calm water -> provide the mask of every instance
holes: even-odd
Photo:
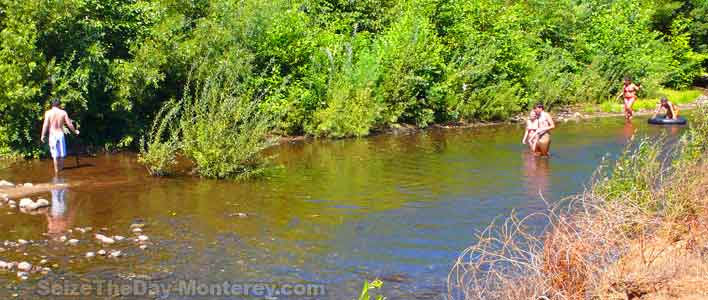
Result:
[[[551,201],[582,191],[604,155],[617,156],[635,130],[639,135],[678,134],[681,128],[649,127],[640,119],[629,127],[619,118],[559,124],[553,133],[552,158],[544,159],[528,155],[520,143],[522,128],[512,125],[467,129],[434,130],[408,135],[386,135],[363,139],[294,143],[274,149],[275,161],[283,167],[269,179],[237,183],[183,178],[161,179],[149,178],[131,155],[122,154],[81,159],[82,167],[69,170],[59,179],[79,186],[39,196],[66,203],[64,209],[59,205],[46,214],[34,215],[15,213],[5,206],[0,208],[0,241],[23,239],[36,241],[34,245],[0,253],[1,259],[38,261],[37,256],[44,255],[59,266],[49,278],[64,277],[78,282],[79,278],[115,279],[137,277],[165,283],[187,278],[217,283],[227,280],[234,282],[317,283],[326,285],[328,295],[320,299],[354,299],[364,279],[385,278],[385,295],[392,299],[435,299],[445,292],[446,275],[459,252],[474,242],[474,233],[496,217],[517,209],[525,212],[544,208],[540,195]],[[139,250],[128,242],[112,247],[124,250],[125,256],[116,260],[83,258],[83,253],[101,248],[85,239],[76,247],[47,239],[46,232],[56,238],[71,228],[90,226],[105,233],[132,236],[128,227],[132,222],[144,222],[152,243],[147,250]],[[48,182],[52,180],[50,161],[23,163],[0,171],[0,178],[16,182]],[[41,276],[35,275],[28,281],[18,282],[14,273],[0,272],[0,298],[16,292],[21,298],[32,299]],[[173,295],[169,299],[187,299]]]

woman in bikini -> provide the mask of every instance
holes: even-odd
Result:
[[[524,136],[522,139],[522,143],[528,145],[533,154],[536,150],[536,143],[538,139],[535,135],[536,131],[538,128],[538,120],[536,112],[532,111],[529,116],[529,118],[526,122],[526,128]]]
[[[631,120],[633,116],[633,111],[632,107],[637,98],[636,93],[640,89],[640,85],[635,85],[629,77],[624,77],[624,83],[623,92],[622,92],[624,99],[624,105],[625,117],[627,121]]]

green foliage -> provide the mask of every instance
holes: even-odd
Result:
[[[621,78],[627,74],[643,85],[640,99],[657,97],[662,87],[685,88],[706,71],[708,50],[708,4],[703,0],[674,1],[670,0],[510,1],[474,0],[449,1],[437,0],[299,0],[295,1],[217,0],[74,0],[56,1],[34,0],[0,0],[0,154],[41,155],[38,133],[42,112],[51,97],[59,97],[73,119],[81,123],[83,140],[101,149],[142,147],[144,160],[149,158],[146,148],[165,151],[176,146],[159,144],[167,137],[150,137],[150,124],[165,116],[158,114],[168,99],[197,100],[194,88],[219,85],[208,81],[223,64],[233,68],[233,84],[239,87],[231,96],[206,95],[218,103],[204,111],[192,111],[204,117],[238,113],[222,108],[220,101],[229,101],[272,121],[271,133],[341,137],[360,136],[402,122],[424,127],[434,123],[464,120],[503,120],[540,101],[551,107],[568,104],[601,103],[611,100],[621,89]],[[205,138],[231,129],[224,127],[200,127]],[[232,172],[203,164],[203,170],[217,177]],[[193,154],[208,160],[218,156],[199,152],[194,148]],[[201,135],[191,132],[197,141],[205,141]],[[603,108],[615,109],[616,104],[602,104]],[[144,146],[136,143],[144,135]],[[152,160],[154,165],[169,166]]]
[[[645,138],[629,145],[627,149],[617,161],[611,171],[611,177],[607,178],[599,183],[595,191],[601,194],[609,201],[619,200],[624,201],[628,201],[644,209],[653,210],[659,209],[655,206],[656,202],[652,201],[655,194],[655,188],[657,180],[661,175],[662,166],[659,160],[662,143],[649,138]]]
[[[376,280],[370,282],[365,280],[362,290],[358,299],[359,300],[371,300],[373,290],[379,289],[383,287],[383,282],[380,280],[376,279]],[[378,300],[384,300],[387,298],[381,295],[378,295],[373,299]]]

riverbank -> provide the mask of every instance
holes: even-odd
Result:
[[[570,105],[563,106],[550,112],[556,121],[560,123],[589,119],[600,118],[624,116],[620,103],[614,106],[610,105],[606,102],[590,105],[586,104]],[[521,123],[528,117],[527,112],[523,112],[504,121],[492,121],[486,122],[480,121],[468,122],[462,121],[437,124],[433,124],[425,128],[420,128],[411,124],[393,124],[385,128],[379,128],[371,132],[370,136],[389,134],[408,134],[431,129],[449,129],[470,128],[490,126],[512,123]],[[677,104],[682,111],[694,109],[700,105],[704,104],[708,104],[708,89],[695,87],[694,90],[701,90],[702,94],[694,98],[690,101],[682,101]],[[276,146],[284,143],[301,142],[317,139],[316,137],[301,135],[294,136],[270,136]],[[635,117],[647,116],[653,114],[654,108],[659,99],[649,99],[642,102],[652,103],[651,107],[647,108],[647,105],[637,106],[635,112]],[[682,93],[681,91],[671,91],[671,93],[680,97]],[[617,105],[621,108],[617,111]]]
[[[493,224],[480,234],[477,243],[463,252],[449,276],[449,290],[454,299],[683,299],[703,299],[708,293],[708,260],[705,255],[708,244],[708,149],[708,120],[706,108],[702,106],[690,128],[672,154],[673,160],[666,162],[666,145],[653,139],[639,140],[614,164],[598,170],[596,179],[587,191],[551,208],[546,212],[523,217],[513,215],[501,224]],[[550,224],[540,233],[532,229],[538,221]]]

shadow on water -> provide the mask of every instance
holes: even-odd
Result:
[[[507,215],[513,208],[525,214],[545,208],[545,200],[552,202],[582,191],[603,157],[616,158],[633,135],[678,137],[682,129],[678,127],[648,127],[642,119],[626,125],[619,117],[559,124],[554,132],[551,158],[534,157],[519,143],[523,128],[513,125],[466,129],[432,130],[410,135],[383,135],[365,139],[327,140],[288,144],[271,150],[282,169],[267,180],[240,182],[201,180],[189,177],[169,178],[150,178],[132,153],[81,158],[80,167],[66,169],[61,180],[69,187],[48,189],[37,196],[52,198],[52,205],[43,218],[12,212],[6,207],[0,209],[8,213],[0,222],[0,239],[53,240],[77,227],[91,226],[112,234],[126,234],[132,222],[145,222],[154,243],[147,251],[126,250],[126,256],[118,260],[80,260],[85,251],[97,251],[92,245],[72,247],[47,241],[49,249],[35,248],[59,263],[61,275],[106,277],[145,276],[168,282],[179,278],[198,279],[208,282],[231,282],[322,283],[327,286],[327,299],[355,299],[364,279],[386,278],[384,293],[391,299],[431,299],[444,292],[447,272],[460,251],[473,243],[475,231],[483,228],[496,217]],[[16,182],[50,182],[51,162],[42,161],[21,163],[0,171],[0,178]],[[0,282],[17,285],[12,274],[0,275]],[[21,283],[20,287],[31,288],[33,283]]]

